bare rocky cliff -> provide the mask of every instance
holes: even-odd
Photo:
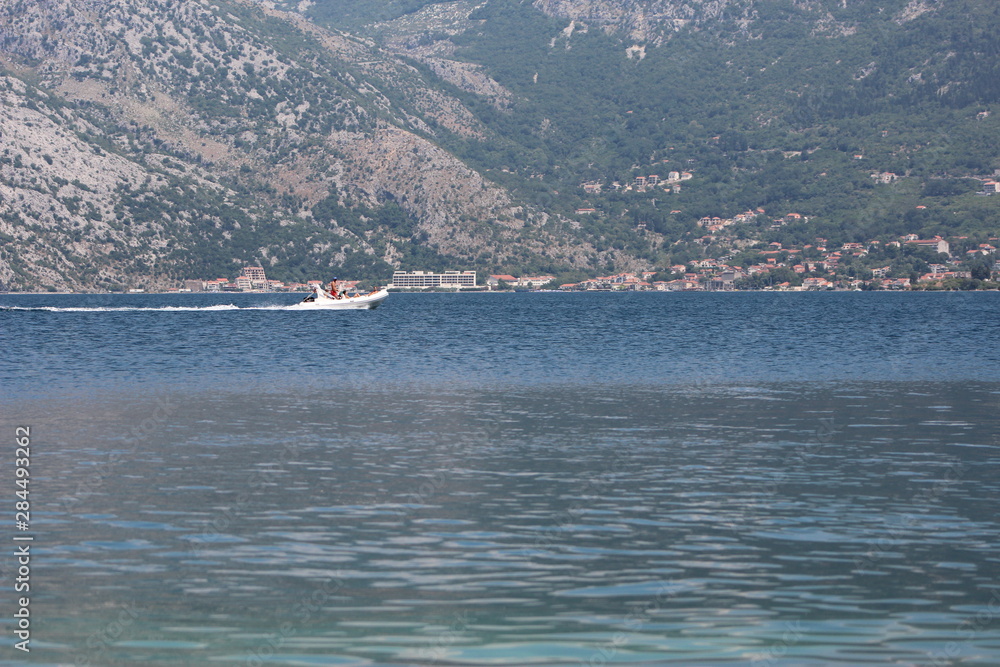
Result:
[[[650,43],[659,44],[673,32],[694,24],[717,20],[727,13],[733,18],[748,20],[753,16],[753,0],[534,0],[533,5],[547,14],[579,22],[584,25],[597,27],[606,31],[619,33],[625,38],[640,44]]]
[[[535,253],[514,213],[524,210],[505,192],[436,144],[440,132],[483,138],[485,130],[459,101],[422,82],[414,67],[363,39],[317,27],[299,15],[251,2],[124,0],[9,1],[0,7],[0,94],[5,95],[0,114],[0,282],[15,288],[86,289],[167,284],[194,276],[204,246],[241,242],[233,262],[280,255],[266,229],[292,227],[309,237],[312,206],[334,192],[374,207],[391,200],[416,218],[420,238],[438,254],[462,262],[487,255],[498,262]],[[319,246],[333,249],[315,263],[332,264],[352,251],[392,261],[405,239],[388,237],[382,245],[331,220],[323,231],[333,239]],[[550,238],[537,245],[572,263],[578,251]],[[478,73],[449,64],[436,64],[437,69],[473,86]],[[501,104],[505,91],[494,86],[489,93]]]

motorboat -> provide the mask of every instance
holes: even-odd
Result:
[[[365,294],[349,296],[344,294],[338,298],[330,294],[317,285],[313,285],[311,294],[302,301],[296,304],[287,307],[288,309],[305,310],[354,309],[375,309],[388,295],[388,291],[384,288]]]

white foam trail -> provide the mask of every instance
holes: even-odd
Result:
[[[286,310],[288,305],[254,306],[240,307],[232,304],[195,307],[166,306],[162,307],[52,307],[48,306],[36,307],[24,307],[16,306],[0,307],[0,310],[15,311],[77,312],[87,312],[91,313],[102,312],[211,312],[241,310]]]

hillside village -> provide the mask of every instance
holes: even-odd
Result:
[[[666,269],[616,273],[562,284],[552,275],[515,276],[508,274],[489,274],[482,285],[473,286],[474,278],[460,289],[511,290],[612,291],[716,291],[765,290],[769,291],[989,289],[1000,289],[1000,258],[997,254],[1000,238],[992,237],[985,244],[963,237],[922,239],[912,233],[886,242],[871,240],[865,243],[844,243],[836,247],[821,238],[800,247],[786,247],[777,242],[752,244],[719,257],[712,257],[674,265]],[[259,292],[308,291],[315,285],[325,285],[321,280],[287,283],[267,278],[262,266],[246,266],[234,280],[223,278],[185,281],[185,286],[168,288],[167,292]],[[727,227],[756,219],[763,211],[748,211],[731,219],[703,218],[698,225],[709,233],[696,240],[708,246],[724,239],[722,233]],[[787,221],[801,221],[802,216],[793,213],[774,221],[775,226]],[[354,290],[362,280],[341,280],[341,287]],[[914,273],[913,267],[927,269]]]
[[[798,247],[785,247],[779,242],[761,243],[718,257],[711,257],[669,267],[669,271],[626,272],[558,285],[560,290],[728,291],[746,289],[782,290],[951,289],[998,288],[994,281],[1000,278],[1000,260],[996,255],[1000,239],[992,236],[987,243],[976,243],[965,237],[922,239],[912,233],[889,241],[871,240],[865,243],[844,243],[835,247],[822,238]],[[710,233],[697,240],[708,246],[719,242],[726,228],[760,215],[758,211],[749,211],[732,219],[704,218],[698,224]],[[803,217],[792,212],[784,219],[798,221]],[[914,267],[926,270],[913,272]]]
[[[786,225],[808,224],[811,218],[794,212],[770,219],[761,207],[724,218],[709,215],[697,221],[697,231],[673,243],[680,248],[694,249],[699,258],[649,270],[624,271],[571,282],[560,282],[556,276],[547,274],[517,276],[501,273],[489,274],[482,284],[454,287],[465,290],[660,291],[811,290],[886,290],[997,289],[1000,275],[999,237],[992,236],[985,239],[960,236],[922,238],[916,234],[857,242],[833,243],[820,236],[803,245],[762,241],[762,232],[779,230]],[[307,291],[322,281],[284,282],[266,278],[261,266],[246,266],[236,279],[187,280],[184,288],[172,288],[167,291]],[[643,191],[647,188],[672,188],[691,178],[690,172],[670,172],[664,180],[655,175],[637,177],[625,186],[618,182],[611,183],[612,190]],[[981,195],[989,196],[1000,192],[1000,183],[990,178],[982,179]],[[891,172],[872,173],[871,177],[879,183],[891,183],[899,177]],[[603,186],[597,181],[581,184],[588,193],[599,194]],[[352,288],[361,281],[340,282]],[[593,209],[580,209],[576,213],[587,213]]]

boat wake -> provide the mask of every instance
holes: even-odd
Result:
[[[237,306],[233,304],[223,304],[225,305],[197,306],[130,307],[54,307],[46,306],[32,307],[10,306],[0,306],[0,311],[68,312],[82,312],[87,313],[110,312],[209,312],[232,311],[288,310],[290,305]]]

